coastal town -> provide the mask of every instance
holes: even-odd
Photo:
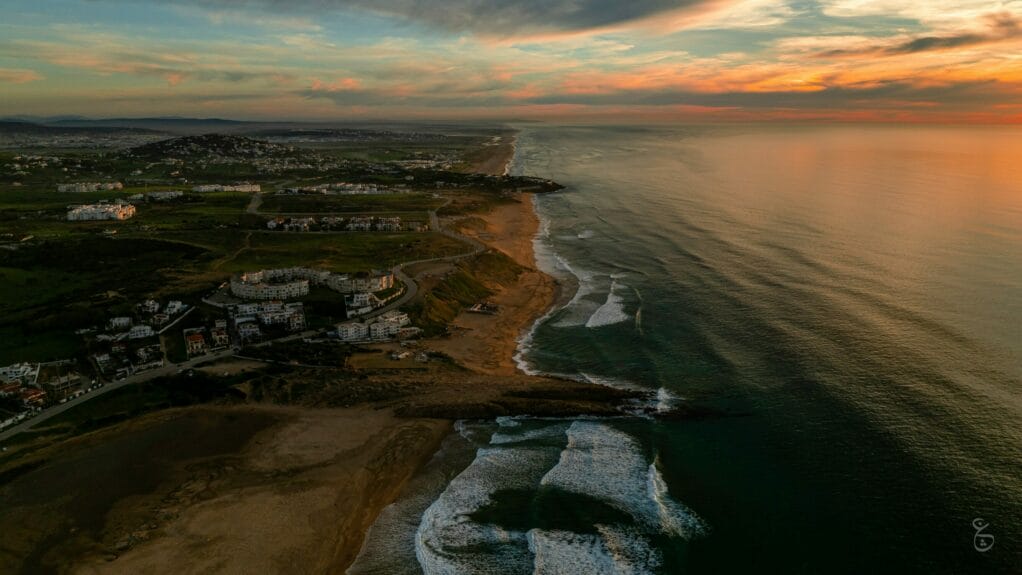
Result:
[[[405,307],[417,297],[415,280],[403,273],[400,264],[392,269],[303,266],[243,269],[193,295],[173,297],[159,292],[139,293],[133,302],[119,297],[104,316],[89,312],[91,322],[76,321],[54,336],[73,343],[76,353],[35,361],[25,356],[0,370],[0,430],[22,426],[53,408],[84,400],[114,384],[162,373],[175,366],[200,365],[204,358],[221,358],[226,354],[244,357],[258,348],[297,338],[305,341],[347,346],[389,342],[415,342],[427,332],[436,333],[437,325],[419,325]],[[153,219],[228,198],[241,216],[253,216],[247,233],[322,233],[354,238],[363,233],[370,237],[422,237],[450,243],[449,252],[410,254],[407,262],[455,262],[480,251],[477,242],[441,228],[436,209],[456,203],[474,186],[500,184],[502,197],[508,197],[507,184],[488,176],[459,176],[449,172],[423,179],[422,173],[370,181],[340,179],[319,183],[259,183],[252,179],[191,182],[180,176],[193,165],[202,171],[214,166],[260,159],[256,172],[269,165],[292,170],[294,158],[312,156],[294,148],[236,138],[202,136],[147,144],[122,154],[129,161],[121,178],[75,180],[73,174],[87,172],[95,159],[18,155],[4,166],[16,189],[36,175],[63,179],[53,185],[55,205],[65,198],[67,225],[101,224],[108,227],[76,229],[71,233],[126,240],[131,234],[173,236],[173,229]],[[9,234],[1,247],[14,257],[53,240],[42,239],[43,233]],[[429,345],[393,353],[394,360],[430,361]],[[164,176],[181,181],[138,185],[137,177],[162,169]],[[18,216],[30,232],[32,219],[45,223],[50,217],[38,210]],[[530,190],[550,184],[526,178],[513,182],[513,189]],[[405,163],[364,169],[370,174],[406,170]],[[475,311],[486,305],[481,300],[464,302]],[[330,161],[315,160],[317,172]],[[261,207],[275,208],[261,218]],[[349,205],[369,208],[353,212]],[[371,209],[379,203],[385,213]]]
[[[369,524],[408,476],[436,451],[455,419],[533,413],[544,415],[618,414],[635,400],[635,393],[519,373],[513,357],[520,334],[554,302],[556,285],[534,266],[530,238],[539,230],[531,196],[561,188],[549,180],[505,175],[513,151],[510,136],[434,136],[445,151],[423,152],[424,136],[353,140],[347,130],[339,143],[317,136],[314,148],[302,148],[304,135],[284,143],[227,135],[178,136],[91,154],[79,148],[5,155],[0,144],[0,312],[0,472],[19,486],[30,480],[37,485],[31,504],[15,496],[0,522],[6,533],[22,533],[4,544],[30,567],[99,562],[135,573],[132,562],[199,508],[195,480],[219,490],[209,501],[231,498],[240,505],[217,513],[233,525],[256,497],[289,482],[298,501],[319,490],[351,495],[350,504],[320,498],[273,513],[303,526],[315,515],[336,526],[335,514],[360,518],[345,528],[344,557],[323,559],[329,565],[349,565]],[[241,449],[259,429],[284,457],[257,470],[245,457],[226,467],[220,455],[196,459],[195,454],[226,441]],[[89,507],[74,538],[50,538],[52,527],[24,530],[33,517],[62,518],[99,494],[111,502]],[[168,466],[124,469],[124,463],[155,457],[149,432],[164,433],[165,425],[180,426],[157,451]],[[318,465],[294,469],[291,453],[304,445],[338,471],[316,476]],[[268,529],[250,556],[257,561],[295,535],[289,530]],[[34,479],[55,463],[71,458],[81,462],[62,475],[59,491]],[[127,494],[149,470],[160,475],[159,486]],[[360,445],[362,434],[376,438],[353,458],[339,452]],[[186,571],[204,571],[191,557],[172,560]],[[105,455],[95,454],[112,442],[128,441]],[[235,545],[236,537],[218,538],[216,545]]]

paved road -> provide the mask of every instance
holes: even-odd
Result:
[[[0,433],[0,442],[33,428],[51,418],[94,398],[119,388],[175,373],[184,369],[189,369],[201,363],[223,359],[234,355],[233,349],[230,349],[197,357],[180,364],[171,364],[161,368],[134,375],[122,380],[113,382],[62,404],[48,408],[31,418]],[[393,268],[393,273],[406,287],[405,291],[399,298],[361,318],[362,320],[378,316],[389,311],[399,308],[414,299],[418,293],[418,286],[414,279],[405,273],[403,268],[417,264],[435,262],[454,262],[474,256],[484,251],[488,247],[477,240],[441,228],[435,211],[430,211],[431,228],[446,236],[472,246],[472,250],[462,254],[417,260],[400,264]],[[308,338],[321,334],[323,330],[310,330],[257,344],[257,347]],[[256,194],[249,206],[249,213],[256,213],[261,202],[260,194]]]
[[[222,359],[233,355],[234,351],[229,349],[214,353],[197,357],[180,364],[172,364],[153,370],[140,373],[115,382],[108,383],[97,389],[61,404],[45,409],[33,418],[27,420],[0,433],[0,443],[14,436],[40,424],[51,418],[94,398],[125,386],[143,382],[159,377],[173,374],[184,369],[189,369],[200,363]]]

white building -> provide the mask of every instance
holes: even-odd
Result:
[[[130,328],[128,332],[128,339],[140,339],[153,336],[156,334],[150,325],[140,324],[140,325],[136,325]]]
[[[172,316],[182,312],[186,310],[187,306],[180,301],[176,300],[171,300],[173,301],[169,301],[164,310],[167,315]]]
[[[123,189],[123,184],[119,182],[111,182],[107,183],[77,183],[57,184],[57,192],[68,192],[81,193],[108,190],[119,190]]]
[[[256,193],[261,191],[261,186],[257,184],[248,184],[226,185],[215,184],[211,185],[204,185],[194,186],[192,189],[193,192],[201,193],[218,192],[247,192]]]
[[[17,363],[4,367],[0,367],[0,383],[10,383],[35,384],[39,371],[39,364]]]
[[[112,329],[126,329],[132,326],[133,321],[130,317],[121,316],[109,319],[109,327]]]
[[[122,220],[126,220],[132,217],[136,214],[136,207],[130,204],[94,204],[88,205],[76,206],[68,211],[67,216],[68,221]]]
[[[337,325],[337,329],[338,337],[343,341],[363,341],[367,339],[369,335],[369,326],[363,323],[357,322],[350,322]]]
[[[155,201],[167,201],[178,198],[183,197],[183,192],[176,190],[172,190],[170,191],[160,191],[150,192],[148,195],[149,199]]]
[[[372,218],[367,216],[353,216],[348,222],[345,228],[349,231],[372,231]]]
[[[402,231],[402,223],[400,217],[393,217],[391,218],[377,218],[376,229],[380,231],[389,231],[393,232]]]

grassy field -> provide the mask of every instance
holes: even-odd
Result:
[[[305,266],[337,271],[353,272],[390,267],[400,262],[459,254],[469,249],[462,243],[440,234],[426,233],[390,233],[374,232],[357,234],[252,234],[250,241],[251,247],[243,250],[234,258],[223,265],[221,271],[236,272],[292,266]]]
[[[434,197],[430,194],[420,193],[401,193],[396,194],[362,195],[273,195],[265,198],[260,211],[264,213],[329,213],[362,212],[425,211],[435,209],[444,204],[444,199]]]

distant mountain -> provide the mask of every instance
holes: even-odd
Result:
[[[164,132],[142,128],[106,126],[77,126],[47,125],[23,121],[0,121],[0,134],[5,135],[59,136],[66,135],[84,136],[89,134],[106,135],[128,134],[135,135],[159,135]]]
[[[151,158],[213,156],[238,157],[257,157],[293,155],[294,149],[289,147],[241,136],[221,134],[205,134],[203,135],[179,137],[146,144],[125,150],[124,154],[136,157]]]
[[[248,122],[215,118],[152,117],[145,118],[78,119],[64,119],[48,123],[47,125],[69,127],[108,127],[131,128],[155,130],[161,132],[184,135],[214,132],[240,131],[250,127],[260,125]]]

